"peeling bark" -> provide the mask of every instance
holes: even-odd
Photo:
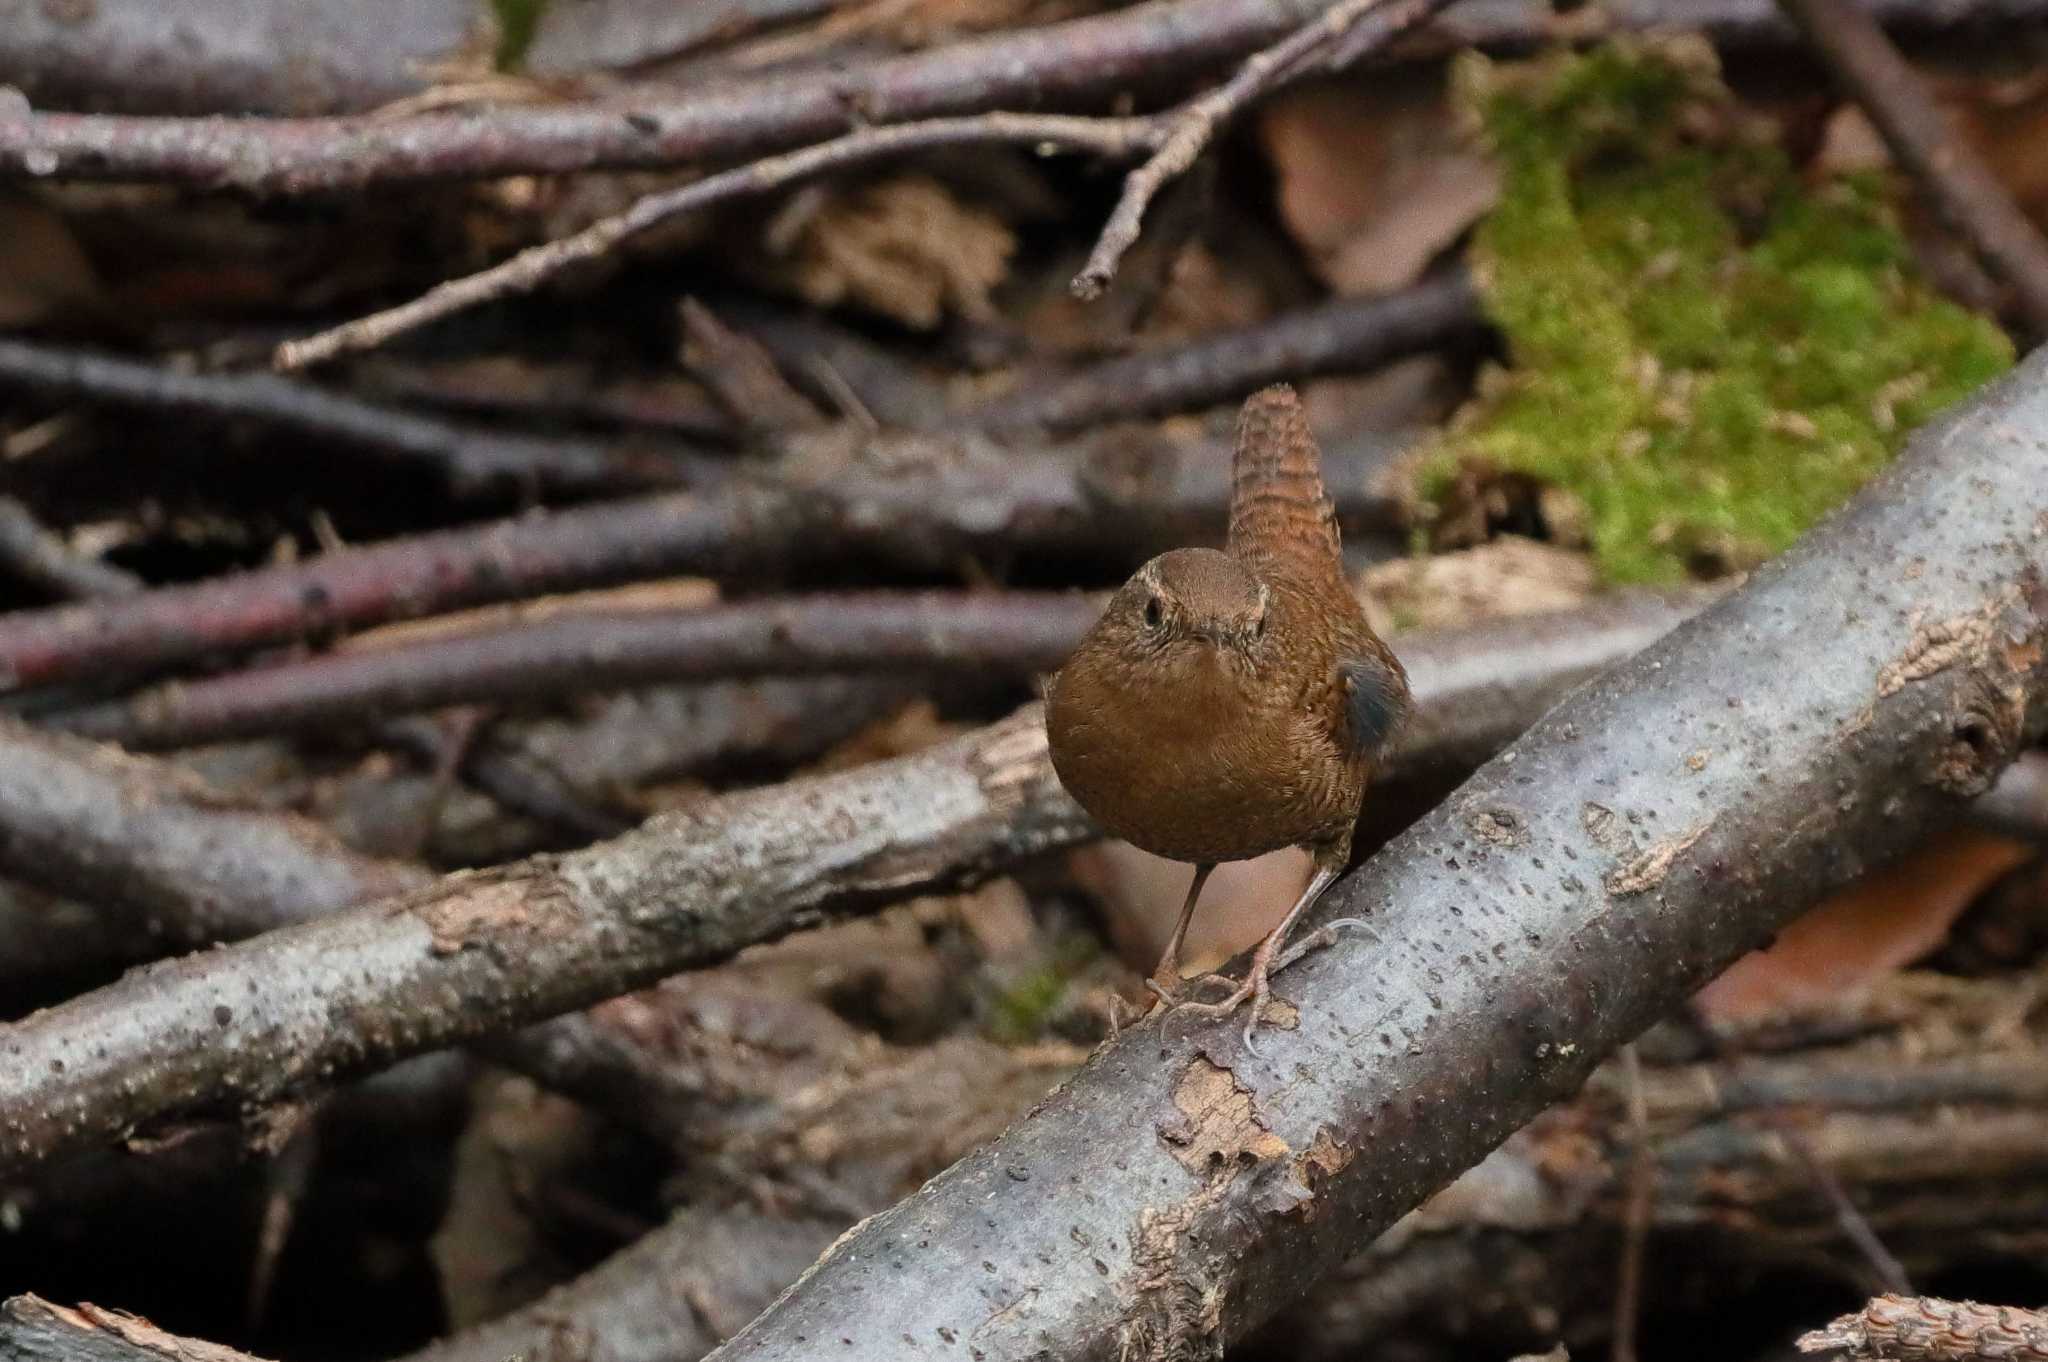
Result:
[[[800,1282],[715,1355],[727,1362],[815,1357],[822,1339],[864,1358],[912,1358],[954,1337],[985,1362],[1007,1359],[1206,1357],[1244,1334],[1555,1100],[1576,1091],[1596,1062],[1804,907],[1960,811],[2048,720],[2048,492],[2048,353],[1929,428],[1856,501],[1694,621],[1579,690],[1439,807],[1326,894],[1322,913],[1369,919],[1281,977],[1299,1025],[1262,1034],[1263,1059],[1244,1050],[1236,1023],[1147,1022],[1128,1030],[1012,1131],[840,1241]],[[1182,1165],[1168,1134],[1183,1118],[1172,1097],[1199,1065],[1229,1070],[1265,1133],[1291,1151],[1336,1146],[1350,1157],[1305,1188],[1288,1153],[1219,1155],[1199,1174]],[[1992,625],[1951,664],[1879,693],[1927,621],[1982,616]],[[1667,845],[1653,885],[1616,895],[1602,879]],[[1471,817],[1506,810],[1524,835],[1516,846],[1474,835]],[[1596,839],[1580,817],[1595,802],[1615,813],[1608,837]],[[1909,574],[1916,557],[1940,569]]]

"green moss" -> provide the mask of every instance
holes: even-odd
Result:
[[[1510,68],[1469,56],[1458,69],[1459,101],[1482,129],[1502,168],[1503,198],[1476,235],[1475,272],[1509,350],[1509,369],[1488,375],[1424,467],[1418,492],[1439,501],[1459,460],[1474,458],[1567,488],[1586,504],[1594,551],[1605,576],[1617,581],[1671,581],[1698,558],[1746,563],[1780,550],[1887,461],[1915,425],[2009,367],[2012,346],[1994,324],[1936,296],[1919,277],[1891,214],[1888,184],[1870,177],[1804,185],[1781,150],[1729,95],[1704,42],[1618,43]]]
[[[531,42],[547,0],[491,0],[498,21],[499,39],[495,60],[497,68],[502,71],[517,70]]]
[[[1074,981],[1100,957],[1099,945],[1092,936],[1076,933],[1062,935],[1042,962],[1013,979],[988,1002],[985,1031],[991,1038],[1010,1046],[1041,1040],[1067,996]]]

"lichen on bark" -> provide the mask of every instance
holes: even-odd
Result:
[[[1920,276],[1894,213],[1897,182],[1867,175],[1811,179],[1795,169],[1770,122],[1739,105],[1724,83],[1712,48],[1693,38],[1622,42],[1510,66],[1469,55],[1457,67],[1457,100],[1501,165],[1502,201],[1477,232],[1473,255],[1487,309],[1506,339],[1507,365],[1492,372],[1420,466],[1424,503],[1441,501],[1462,461],[1531,476],[1577,496],[1601,574],[1614,581],[1669,582],[1701,567],[1744,567],[1780,550],[1884,465],[1918,424],[2011,366],[2012,344],[1992,322],[1938,296]]]

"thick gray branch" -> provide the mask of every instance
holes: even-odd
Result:
[[[1936,423],[1848,509],[1756,574],[1740,592],[1583,688],[1329,895],[1324,913],[1370,919],[1281,978],[1286,1006],[1251,1057],[1232,1024],[1146,1023],[1128,1031],[1020,1125],[837,1244],[806,1277],[716,1355],[728,1362],[817,1357],[822,1340],[863,1359],[912,1358],[963,1346],[984,1360],[1203,1357],[1239,1337],[1549,1104],[1577,1089],[1596,1062],[1806,905],[1958,812],[2047,720],[2048,355],[2039,355],[1955,416]]]

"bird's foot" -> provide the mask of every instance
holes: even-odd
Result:
[[[1271,977],[1310,953],[1333,944],[1340,929],[1351,928],[1372,931],[1366,920],[1355,918],[1333,920],[1287,948],[1284,953],[1278,951],[1277,934],[1263,942],[1254,955],[1248,974],[1241,984],[1221,974],[1208,974],[1195,981],[1196,988],[1214,983],[1228,988],[1227,996],[1215,1002],[1180,1001],[1172,1004],[1172,1012],[1225,1018],[1249,1000],[1251,1005],[1243,1033],[1245,1048],[1255,1056],[1261,1056],[1255,1037],[1258,1027],[1265,1022],[1267,1006],[1272,997]]]
[[[1246,1047],[1255,1055],[1260,1054],[1253,1036],[1262,1020],[1266,1005],[1271,995],[1269,977],[1272,970],[1272,957],[1262,950],[1254,959],[1252,967],[1242,984],[1220,974],[1208,974],[1196,981],[1196,987],[1217,984],[1230,989],[1226,996],[1216,1002],[1181,1001],[1173,1009],[1174,1015],[1185,1014],[1220,1018],[1230,1016],[1249,1000],[1253,1004],[1244,1031]]]

